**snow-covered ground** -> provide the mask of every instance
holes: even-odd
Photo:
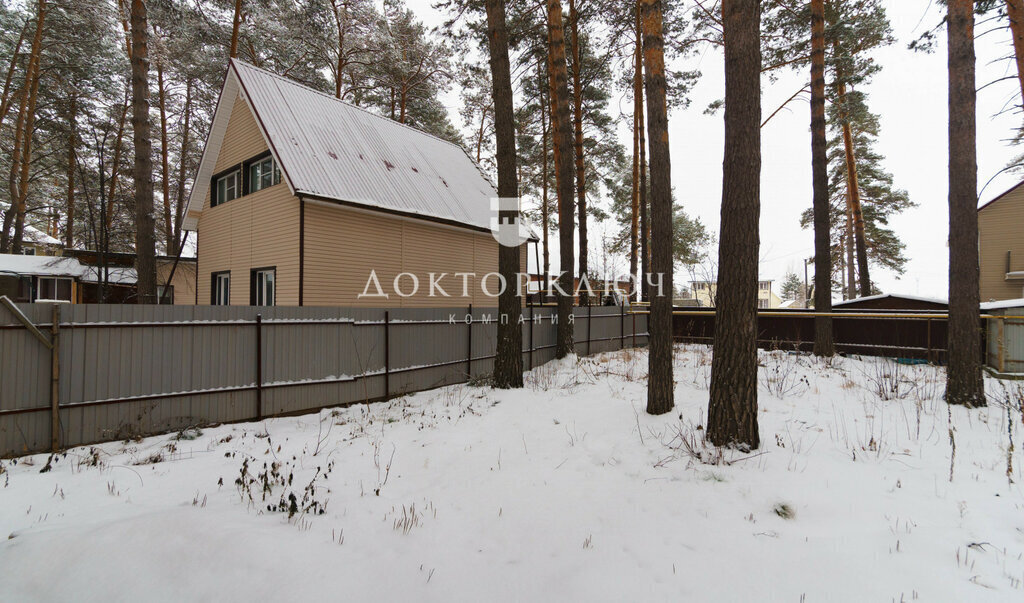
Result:
[[[524,391],[497,391],[486,387],[454,386],[378,404],[74,449],[49,461],[48,454],[3,461],[0,477],[0,535],[0,600],[408,600],[971,601],[1024,601],[1024,458],[1009,445],[1020,440],[1022,385],[988,380],[992,404],[986,409],[948,408],[942,401],[942,370],[878,360],[837,359],[829,365],[794,354],[762,353],[759,451],[718,455],[702,443],[710,363],[709,349],[692,345],[676,352],[676,411],[658,418],[644,414],[646,351],[629,351],[552,363],[530,372]]]

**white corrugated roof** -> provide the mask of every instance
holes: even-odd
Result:
[[[0,254],[0,274],[44,276],[60,276],[81,277],[85,275],[88,269],[76,259],[67,257],[11,254]]]
[[[491,228],[491,201],[497,191],[462,147],[352,105],[239,60],[232,59],[197,179],[189,199],[189,209],[199,210],[207,192],[234,99],[240,93],[247,101],[293,193],[486,229]],[[195,228],[195,220],[188,220],[185,227]]]

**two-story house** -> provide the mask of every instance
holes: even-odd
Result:
[[[997,301],[1024,298],[1024,181],[980,207],[978,214],[980,276],[980,297],[982,302]]]
[[[198,280],[196,304],[252,305],[391,306],[398,307],[494,305],[497,282],[484,276],[497,271],[498,244],[492,233],[496,190],[462,147],[365,110],[241,61],[231,60],[186,212],[185,229],[197,231]],[[521,273],[526,273],[526,244],[521,250]]]

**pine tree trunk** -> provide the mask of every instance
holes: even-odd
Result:
[[[570,21],[572,29],[572,54],[574,145],[576,176],[579,250],[578,255],[580,282],[587,277],[588,267],[587,207],[584,150],[582,91],[581,78],[581,60],[577,0],[570,0]],[[586,288],[580,288],[580,305],[589,305],[588,292]]]
[[[560,268],[557,315],[556,358],[562,358],[574,353],[573,330],[571,319],[574,296],[573,277],[574,253],[574,199],[573,166],[571,162],[573,140],[569,109],[569,98],[562,11],[560,0],[547,0],[548,16],[549,74],[552,102],[554,109],[552,121],[554,132],[554,153],[559,210]]]
[[[504,0],[486,0],[487,26],[493,93],[498,181],[498,197],[518,200],[518,185],[516,172],[515,120],[505,15]],[[522,337],[521,315],[522,301],[518,293],[520,258],[520,245],[499,244],[499,272],[504,278],[506,285],[499,297],[499,318],[497,328],[497,344],[494,368],[494,385],[498,388],[521,388],[523,384]],[[518,236],[519,211],[499,211],[499,228],[508,228],[511,223]]]
[[[872,295],[869,271],[864,222],[863,218],[854,145],[851,126],[849,116],[845,111],[841,111],[842,129],[845,153],[847,179],[849,187],[849,200],[852,216],[858,274],[860,282],[860,296],[865,297]],[[839,102],[844,104],[847,91],[845,81],[839,79],[838,86]],[[838,74],[837,78],[843,78],[842,74]]]
[[[646,145],[643,80],[644,75],[643,61],[638,59],[637,67],[634,76],[635,93],[639,99],[639,112],[638,116],[640,172],[639,185],[639,206],[641,269],[641,279],[640,288],[642,301],[650,301],[648,279],[652,271],[650,263],[651,256],[650,243],[650,230],[648,217]],[[636,51],[641,58],[644,51],[642,45],[643,33],[640,12],[642,7],[638,1],[637,7],[636,28]]]
[[[854,235],[851,203],[849,193],[849,188],[847,188],[846,198],[847,204],[847,209],[845,213],[845,232],[846,242],[845,246],[846,256],[847,286],[846,284],[847,299],[852,299],[858,297],[856,282],[855,249]]]
[[[174,231],[174,239],[176,247],[180,246],[182,221],[186,203],[185,194],[187,174],[187,160],[189,149],[190,120],[192,108],[192,97],[193,81],[190,77],[186,82],[185,99],[183,109],[182,140],[179,161],[179,168],[176,197]]]
[[[707,431],[707,437],[714,445],[754,449],[759,446],[757,414],[757,313],[761,149],[760,130],[761,104],[760,4],[759,0],[723,0],[722,7],[725,60],[725,157],[723,165],[723,193],[714,343]]]
[[[132,0],[131,23],[133,52],[131,60],[132,104],[132,119],[135,153],[133,176],[135,188],[135,195],[137,296],[137,303],[156,303],[155,231],[152,156],[150,133],[148,76],[149,63],[148,52],[148,30],[146,5],[144,0]]]
[[[949,228],[950,232],[948,361],[946,399],[948,403],[974,407],[986,405],[981,364],[981,343],[977,204],[976,99],[973,0],[949,0],[947,22],[948,36],[949,106]]]
[[[70,100],[68,115],[69,135],[68,133],[66,172],[67,190],[66,210],[67,214],[65,237],[65,248],[70,249],[74,248],[75,210],[75,189],[77,118],[77,97],[73,96]]]
[[[542,229],[543,265],[542,272],[544,280],[542,286],[545,291],[548,287],[548,280],[550,273],[550,260],[549,237],[550,230],[549,215],[549,186],[548,142],[551,134],[547,118],[548,112],[547,99],[544,92],[548,87],[546,80],[546,72],[542,64],[539,69],[541,76],[539,90],[540,98],[540,110],[542,126],[542,212]],[[545,294],[541,293],[542,300]]]
[[[4,121],[9,111],[15,95],[12,86],[15,72],[20,58],[21,48],[27,33],[30,21],[26,21],[20,31],[19,38],[16,43],[13,50],[5,77],[2,95],[0,95],[0,126]]]
[[[111,166],[111,173],[109,181],[107,185],[109,189],[107,196],[106,209],[105,208],[106,217],[105,218],[108,225],[112,224],[116,197],[117,187],[119,180],[123,142],[128,113],[130,108],[130,99],[127,95],[128,90],[126,90],[126,97],[119,122],[114,144],[114,154]]]
[[[1022,103],[1024,103],[1024,0],[1006,0],[1006,9],[1010,24],[1010,29],[1013,42],[1016,68],[1022,96]]]
[[[12,253],[17,254],[21,253],[27,209],[26,205],[29,189],[33,149],[33,143],[40,76],[40,66],[43,36],[45,29],[45,19],[48,11],[47,0],[39,0],[37,5],[36,30],[33,40],[29,65],[26,72],[26,87],[27,103],[25,109],[23,132],[23,148],[20,155],[17,197],[12,199],[12,206],[16,207],[13,237],[10,246]]]
[[[630,293],[639,300],[639,284],[634,280],[638,277],[639,259],[639,234],[640,190],[639,182],[640,168],[640,152],[639,147],[640,131],[644,126],[640,120],[642,99],[636,82],[640,81],[640,75],[642,71],[642,48],[638,44],[634,54],[634,99],[633,122],[633,159],[630,242],[630,276],[634,284],[633,288]],[[636,28],[637,40],[640,40],[640,26]],[[636,20],[639,25],[639,8],[636,12]]]
[[[672,200],[670,154],[668,128],[663,30],[662,0],[641,0],[641,14],[643,41],[643,59],[646,66],[645,85],[646,90],[651,161],[651,171],[652,267],[657,285],[651,288],[651,302],[649,320],[649,360],[647,413],[657,415],[671,411],[674,405],[672,304],[673,292],[672,237]]]
[[[233,16],[232,34],[229,51],[229,57],[234,58],[238,56],[238,45],[240,29],[242,9],[242,0],[235,0]]]
[[[832,312],[831,296],[832,282],[830,203],[828,175],[827,143],[825,109],[825,51],[824,28],[824,0],[811,0],[811,38],[812,42],[811,61],[811,105],[813,208],[815,244],[815,284],[814,303],[816,312]],[[815,320],[814,355],[828,357],[834,355],[832,320],[829,316],[817,316]]]
[[[165,237],[165,255],[174,255],[177,248],[174,237],[174,229],[172,223],[172,214],[170,192],[168,133],[166,105],[166,91],[164,86],[163,69],[161,61],[157,61],[157,69],[158,99],[160,118],[161,156],[161,180],[163,201],[162,205]]]

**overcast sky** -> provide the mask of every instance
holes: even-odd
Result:
[[[942,18],[931,0],[891,0],[886,6],[898,43],[875,52],[882,69],[865,90],[870,109],[881,116],[881,134],[876,146],[899,188],[905,189],[919,206],[894,219],[891,225],[907,244],[908,267],[903,277],[879,269],[871,275],[884,291],[946,298],[948,254],[947,169],[947,74],[944,34],[934,54],[908,51],[907,44]],[[781,280],[789,269],[802,275],[802,261],[813,254],[813,233],[799,227],[799,214],[811,204],[809,104],[804,100],[792,103],[765,126],[762,133],[761,278]],[[705,106],[724,95],[723,61],[719,52],[709,49],[698,59],[704,75],[693,94],[693,104],[687,109],[670,113],[672,182],[677,198],[689,214],[699,217],[717,237],[719,225],[723,142],[723,114],[703,115]],[[979,190],[1018,153],[1006,142],[1020,122],[1019,114],[999,113],[1021,93],[1015,79],[981,89],[978,98],[978,138]],[[1012,51],[1007,30],[985,34],[977,40],[978,86],[1014,73],[1010,62],[998,60]],[[767,116],[796,91],[810,74],[787,72],[775,83],[764,82],[763,113]],[[981,193],[981,202],[989,200],[1020,180],[1006,173],[996,177]],[[438,24],[441,16],[430,7],[431,0],[407,0],[428,25]],[[622,144],[631,149],[632,139],[626,124],[621,128]],[[457,123],[457,95],[450,96],[453,121]],[[592,265],[599,261],[591,251]],[[978,35],[990,28],[982,26]]]

